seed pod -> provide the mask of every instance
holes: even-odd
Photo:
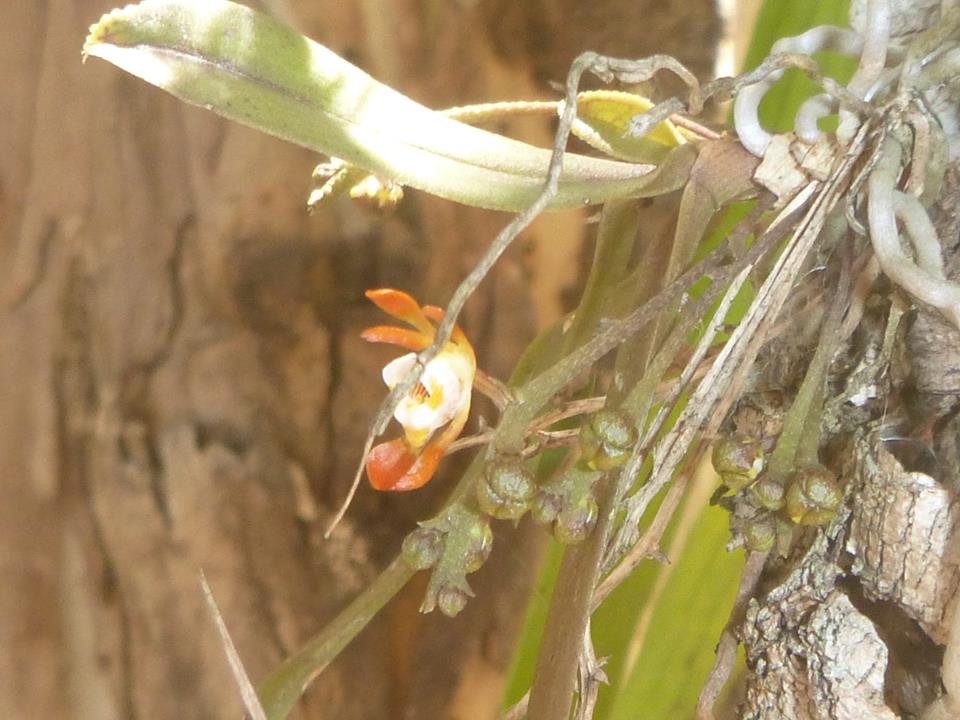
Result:
[[[735,491],[741,490],[757,478],[764,465],[764,452],[761,444],[757,440],[740,435],[734,435],[722,438],[714,445],[711,456],[713,467],[726,486]]]
[[[574,505],[564,508],[558,516],[554,526],[554,536],[556,540],[564,544],[574,544],[582,541],[588,536],[595,526],[598,518],[598,507],[595,499],[591,495],[587,495]]]
[[[773,521],[767,516],[761,516],[753,519],[746,523],[743,529],[744,543],[746,548],[751,551],[758,552],[764,552],[771,549],[776,539],[776,529]]]
[[[805,525],[824,525],[833,518],[842,501],[843,494],[833,474],[824,467],[815,466],[793,472],[787,479],[786,504],[787,514],[794,523]]]
[[[748,490],[750,497],[757,506],[772,511],[780,510],[784,505],[785,501],[785,490],[783,485],[775,480],[765,476],[761,476],[750,486]]]
[[[437,606],[441,611],[445,615],[452,618],[459,614],[465,607],[469,598],[469,594],[462,589],[453,585],[446,585],[437,592]]]
[[[439,559],[444,547],[445,538],[444,534],[432,528],[417,528],[408,534],[402,544],[402,555],[406,563],[415,570],[423,570],[433,567]]]
[[[560,495],[550,492],[541,492],[535,495],[531,503],[530,511],[535,522],[544,524],[552,522],[557,518],[563,507],[563,501]]]
[[[468,574],[479,570],[489,557],[492,549],[493,539],[493,533],[488,522],[476,523],[471,527],[469,543],[464,553],[464,572]]]
[[[521,459],[512,457],[500,457],[494,459],[486,468],[483,479],[477,486],[476,497],[482,511],[497,519],[518,519],[525,513],[536,490],[534,477]]]
[[[582,428],[580,434],[581,459],[590,468],[596,470],[607,470],[621,465],[626,462],[637,439],[637,428],[627,413],[621,410],[603,409],[593,415],[589,423]]]

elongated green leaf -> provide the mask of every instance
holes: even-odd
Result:
[[[729,553],[724,549],[729,537],[727,512],[715,507],[707,507],[701,512],[685,549],[676,561],[665,586],[658,598],[643,645],[626,682],[615,691],[612,707],[603,716],[615,720],[642,718],[646,720],[672,720],[691,717],[701,688],[714,661],[714,647],[727,620],[737,588],[742,561],[742,552]]]
[[[436,195],[475,206],[514,211],[527,207],[542,190],[550,152],[457,122],[432,111],[380,83],[327,49],[267,16],[226,0],[146,0],[109,13],[92,27],[84,47],[85,56],[100,57],[186,101],[214,111],[226,117]],[[691,152],[685,152],[661,168],[567,154],[555,207],[569,207],[602,202],[611,198],[658,194],[682,185]]]

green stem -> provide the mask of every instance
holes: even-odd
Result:
[[[375,581],[352,602],[317,635],[274,669],[260,685],[258,693],[268,720],[283,720],[289,714],[307,686],[370,621],[401,588],[407,583],[415,572],[398,556],[379,576]]]
[[[593,590],[599,577],[602,555],[611,531],[616,512],[613,503],[612,485],[608,476],[599,482],[600,512],[597,526],[587,539],[565,551],[554,588],[535,669],[527,715],[530,720],[551,720],[568,717],[571,700],[576,689],[577,673],[588,620],[591,614]]]
[[[640,222],[640,204],[634,200],[618,200],[605,203],[597,232],[596,247],[592,264],[580,301],[564,340],[564,355],[587,342],[604,315],[611,316],[610,306],[615,299],[611,295],[626,274]]]
[[[840,342],[839,333],[848,296],[849,274],[845,266],[841,274],[840,283],[821,328],[818,345],[793,403],[785,418],[784,426],[770,460],[768,473],[770,478],[782,482],[791,471],[799,467],[819,464],[819,443],[821,432],[822,411],[826,393],[826,381],[830,365]]]

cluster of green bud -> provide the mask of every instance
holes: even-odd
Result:
[[[585,494],[577,498],[576,502],[563,508],[555,520],[553,530],[555,539],[559,542],[565,544],[576,544],[585,539],[593,530],[597,521],[599,509],[596,501],[592,494]]]
[[[572,466],[560,477],[536,493],[531,504],[531,513],[534,520],[542,524],[552,524],[554,537],[560,542],[566,544],[573,544],[581,541],[587,537],[596,525],[599,511],[594,492],[594,487],[602,472]]]
[[[762,476],[748,486],[746,491],[750,499],[755,506],[772,512],[775,512],[783,508],[785,503],[785,490],[783,485],[772,478],[767,476]]]
[[[452,618],[459,614],[465,607],[470,597],[472,597],[474,593],[452,584],[444,586],[437,592],[436,605],[444,615]]]
[[[476,490],[476,498],[480,508],[483,512],[497,519],[518,520],[529,509],[536,490],[536,484],[533,475],[521,458],[507,456],[494,458],[485,469],[484,475]]]
[[[433,569],[421,610],[428,613],[436,608],[451,618],[459,613],[473,595],[465,576],[480,569],[489,557],[493,546],[493,534],[488,517],[455,502],[436,518],[422,523],[405,538],[402,547],[402,558],[414,570]]]
[[[401,553],[408,566],[415,570],[425,570],[433,567],[439,559],[444,549],[445,539],[445,533],[431,527],[419,527],[407,535],[402,544]]]
[[[535,522],[542,524],[547,524],[555,521],[563,509],[564,505],[564,495],[547,490],[536,493],[531,504],[531,514]]]
[[[795,471],[788,476],[785,502],[786,512],[791,521],[800,525],[817,526],[826,524],[835,516],[843,498],[843,493],[834,476],[828,469],[818,466],[813,466]]]
[[[784,518],[780,514],[762,510],[740,523],[740,533],[745,548],[750,551],[757,552],[764,552],[775,549],[780,556],[786,556],[789,552],[793,539],[795,527],[790,521]]]
[[[777,527],[773,517],[768,514],[760,514],[744,524],[742,530],[744,545],[747,550],[755,552],[766,552],[772,548],[777,538]]]
[[[713,448],[712,464],[724,483],[717,495],[731,489],[736,497],[720,501],[730,509],[739,508],[731,523],[735,535],[739,532],[745,547],[752,551],[765,551],[775,547],[784,555],[789,547],[796,525],[815,526],[824,525],[834,518],[842,501],[843,493],[834,475],[826,468],[815,466],[798,469],[782,479],[765,473],[763,450],[757,441],[738,436],[722,438]]]
[[[714,445],[712,453],[712,463],[715,470],[725,485],[732,491],[740,491],[755,481],[763,469],[765,460],[763,448],[759,441],[740,435],[733,435],[722,438]]]
[[[637,440],[638,434],[636,425],[627,413],[621,410],[603,409],[593,415],[588,423],[582,427],[579,435],[580,443],[581,462],[591,470],[609,470],[624,464],[628,459]]]
[[[493,532],[488,522],[470,524],[466,537],[466,542],[463,551],[463,567],[465,574],[473,573],[480,569],[489,557],[493,547]]]

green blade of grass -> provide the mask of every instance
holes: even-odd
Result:
[[[551,539],[541,562],[540,576],[531,598],[521,632],[521,638],[509,669],[504,694],[503,709],[508,708],[520,700],[531,686],[541,638],[543,634],[547,612],[563,554],[564,546]]]
[[[607,711],[597,716],[618,720],[664,720],[691,717],[702,685],[713,663],[714,647],[727,620],[736,591],[742,564],[742,552],[728,553],[724,547],[729,539],[727,512],[715,507],[707,507],[701,510],[683,550],[673,564],[667,580],[656,597],[647,632],[624,681],[614,692]]]

